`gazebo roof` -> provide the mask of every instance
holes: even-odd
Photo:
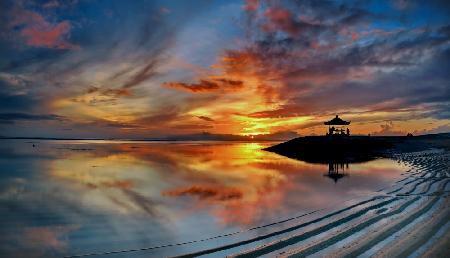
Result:
[[[338,115],[336,115],[336,117],[329,121],[323,123],[326,125],[349,125],[350,123],[350,121],[345,121],[338,117]]]

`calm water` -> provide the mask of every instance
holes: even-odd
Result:
[[[381,159],[361,164],[350,164],[343,177],[336,182],[327,176],[329,165],[309,164],[259,150],[274,143],[168,142],[51,141],[0,140],[0,215],[0,257],[52,257],[149,247],[203,239],[227,233],[243,231],[232,238],[243,238],[275,229],[269,228],[246,231],[253,227],[267,224],[319,209],[338,207],[346,201],[367,197],[380,188],[387,187],[400,177],[405,168],[391,160]],[[110,257],[142,257],[177,254],[221,244],[224,238],[194,244],[116,255]],[[286,226],[282,224],[273,227]]]

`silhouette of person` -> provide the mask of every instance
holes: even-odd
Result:
[[[347,135],[349,136],[350,135],[350,131],[347,127]]]
[[[330,134],[334,134],[335,128],[334,126],[330,128]]]

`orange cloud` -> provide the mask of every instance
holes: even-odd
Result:
[[[254,120],[249,120],[248,114],[262,111],[268,108],[274,109],[283,104],[286,98],[281,98],[283,84],[278,79],[282,70],[277,68],[276,64],[271,63],[272,57],[268,55],[263,55],[251,47],[240,50],[231,50],[225,51],[219,59],[217,63],[213,65],[210,73],[200,77],[198,83],[176,82],[167,82],[163,84],[164,87],[176,89],[193,93],[208,93],[213,98],[207,99],[197,95],[192,101],[187,110],[179,111],[204,120],[209,121],[200,117],[207,117],[214,120],[214,124],[213,133],[225,133],[247,135],[266,134],[271,133],[271,121],[264,121],[264,124],[256,125],[258,122]],[[238,92],[238,94],[225,94],[223,93]]]

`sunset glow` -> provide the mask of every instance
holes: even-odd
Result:
[[[216,1],[199,4],[177,1],[93,2],[75,1],[68,3],[57,1],[42,4],[32,1],[6,1],[2,7],[0,81],[0,126],[3,136],[81,137],[100,138],[157,138],[180,135],[223,134],[247,136],[285,133],[307,135],[325,133],[322,123],[337,114],[352,122],[352,134],[392,135],[436,133],[450,130],[449,107],[449,15],[438,1],[425,4],[395,0],[363,3],[358,1],[340,2],[262,1]]]
[[[362,257],[449,257],[450,233],[450,0],[33,0],[0,0],[0,227],[0,257],[52,258],[57,257]]]

